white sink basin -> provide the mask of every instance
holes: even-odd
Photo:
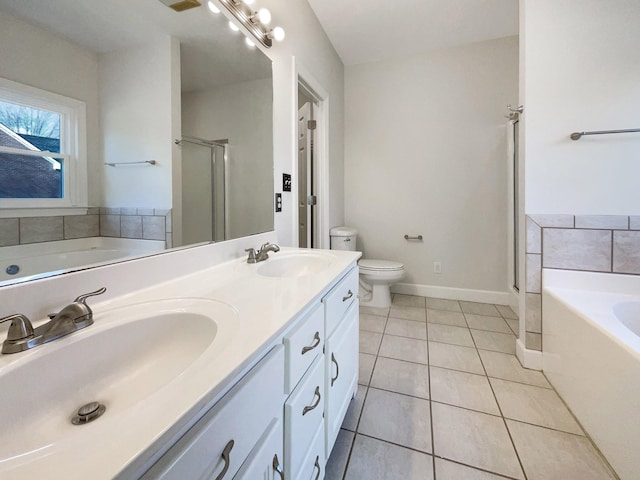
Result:
[[[42,461],[42,468],[57,458],[69,462],[65,454],[74,452],[79,462],[94,449],[125,441],[128,434],[139,428],[146,428],[145,415],[157,409],[170,410],[176,392],[174,387],[181,387],[196,374],[198,361],[204,357],[210,362],[212,353],[222,352],[232,341],[237,311],[224,303],[200,299],[174,299],[142,303],[105,312],[94,311],[94,324],[76,333],[26,352],[1,356],[0,366],[0,478],[21,478],[20,467],[28,463],[36,465]],[[107,406],[104,415],[85,425],[72,425],[71,420],[79,407],[94,400]]]
[[[316,274],[330,266],[335,259],[329,254],[317,252],[281,252],[272,255],[259,266],[257,270],[258,274],[269,277],[298,277]]]

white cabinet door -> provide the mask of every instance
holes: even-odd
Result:
[[[326,434],[325,443],[327,459],[334,444],[351,399],[355,393],[357,387],[358,367],[359,314],[357,301],[355,301],[347,311],[343,319],[329,338],[327,342],[325,351],[326,373],[326,380],[325,389],[326,393],[325,414]]]
[[[324,473],[326,461],[324,450],[324,423],[322,423],[317,430],[312,441],[309,449],[302,463],[297,476],[293,480],[322,480],[325,478]],[[338,480],[336,479],[326,479],[329,480]]]
[[[274,418],[267,430],[261,438],[233,480],[284,480],[283,449],[283,427],[281,418]]]

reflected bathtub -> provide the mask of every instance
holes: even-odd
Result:
[[[640,450],[640,276],[543,269],[543,371],[621,478],[627,480],[640,478],[640,464],[637,457]]]
[[[93,266],[133,257],[155,253],[164,250],[166,242],[162,241],[104,237],[92,237],[86,238],[4,247],[0,248],[0,286],[12,283],[34,279],[47,275],[60,273],[82,267]]]

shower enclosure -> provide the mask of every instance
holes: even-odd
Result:
[[[183,135],[181,140],[176,141],[182,148],[182,172],[183,244],[189,244],[210,241],[220,241],[228,239],[228,171],[227,164],[229,157],[229,139],[209,140],[197,137]]]

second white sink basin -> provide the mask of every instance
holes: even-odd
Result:
[[[84,448],[91,449],[96,437],[109,436],[113,442],[119,442],[138,426],[121,420],[122,416],[144,418],[144,412],[167,408],[174,398],[170,387],[177,381],[188,379],[191,366],[213,349],[224,349],[232,340],[237,311],[224,303],[200,299],[171,299],[137,304],[104,312],[94,311],[94,324],[81,331],[26,352],[1,356],[0,365],[0,473],[1,478],[15,478],[9,473],[27,462],[39,462],[61,451],[77,450],[81,462]],[[94,401],[106,405],[106,412],[91,423],[72,426],[71,419],[79,407]]]
[[[332,255],[318,252],[281,252],[272,255],[258,267],[257,272],[261,275],[269,277],[298,277],[316,274],[329,267],[335,259]]]

